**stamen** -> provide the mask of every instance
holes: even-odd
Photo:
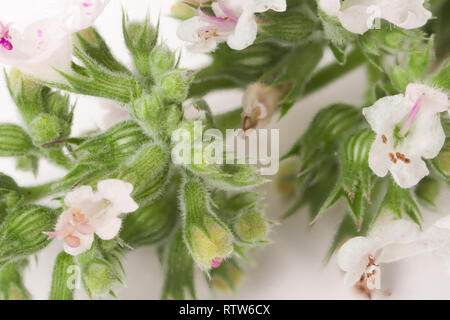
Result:
[[[422,94],[417,101],[413,107],[412,111],[410,112],[401,129],[399,133],[402,136],[406,135],[411,126],[420,110],[424,95],[425,94]]]
[[[381,137],[384,144],[386,144],[388,140],[387,141],[387,137],[383,134]]]

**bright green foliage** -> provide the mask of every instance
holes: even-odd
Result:
[[[35,205],[30,205],[14,210],[8,215],[0,226],[0,266],[24,258],[29,255],[33,254],[46,247],[50,242],[47,237],[43,232],[49,231],[53,230],[56,221],[57,211],[44,207]]]
[[[74,294],[74,290],[76,286],[77,277],[76,270],[77,265],[76,265],[74,257],[62,251],[56,258],[53,270],[52,278],[52,282],[49,300],[73,300]]]
[[[181,230],[178,230],[173,236],[164,254],[164,261],[163,266],[165,270],[165,275],[161,298],[164,299],[173,299],[182,300],[186,299],[188,294],[195,299],[196,297],[194,283],[194,263],[183,238],[183,234]]]

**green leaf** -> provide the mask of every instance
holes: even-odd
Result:
[[[21,156],[26,155],[31,152],[34,148],[30,137],[20,126],[13,124],[0,124],[0,157],[6,157]]]
[[[74,257],[62,251],[56,258],[53,270],[52,278],[52,282],[49,300],[73,300],[74,296],[75,283],[69,283],[73,276],[69,268],[77,266],[75,262]],[[73,285],[73,287],[70,286]]]
[[[15,210],[8,215],[0,227],[0,266],[17,260],[33,254],[46,247],[50,242],[44,232],[52,231],[54,228],[58,212],[52,209],[36,205],[29,205]]]
[[[194,300],[196,297],[194,283],[194,262],[183,240],[183,235],[181,230],[178,230],[174,235],[168,246],[165,259],[163,266],[165,275],[164,278],[164,283],[161,296],[162,299],[171,299],[182,300],[186,299],[186,291]]]

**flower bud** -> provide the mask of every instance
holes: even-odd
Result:
[[[159,98],[155,93],[151,95],[147,94],[135,100],[132,104],[132,113],[135,118],[150,126],[151,130],[156,130],[156,128],[160,126],[159,119],[161,113],[163,108],[163,106]]]
[[[188,94],[189,90],[190,82],[185,71],[179,70],[175,70],[164,75],[161,79],[158,87],[158,91],[163,100],[167,103],[181,103],[187,99]]]
[[[243,276],[243,272],[237,264],[233,259],[229,259],[223,263],[220,267],[212,270],[211,273],[211,278],[210,282],[212,287],[214,287],[223,291],[234,291],[241,281]]]
[[[132,22],[128,24],[126,17],[124,17],[124,30],[123,30],[125,42],[133,57],[137,71],[143,76],[148,78],[151,74],[150,61],[150,54],[157,40],[157,31],[152,27],[147,18],[144,23]]]
[[[23,269],[27,264],[27,260],[21,260],[21,261],[10,263],[3,267],[0,267],[0,300],[30,300],[30,295],[23,283],[22,276],[21,274]]]
[[[185,214],[185,238],[195,261],[202,269],[207,270],[220,266],[222,260],[230,255],[233,250],[233,238],[231,232],[214,216],[210,210],[210,199],[205,187],[201,181],[193,177],[189,177],[189,180],[184,183],[182,190],[182,207]]]
[[[54,210],[45,207],[34,205],[30,205],[16,210],[10,213],[0,227],[0,233],[2,236],[0,240],[0,266],[13,260],[33,254],[47,246],[50,242],[44,232],[53,229],[56,221],[56,214]]]
[[[164,127],[166,131],[167,134],[169,135],[175,130],[179,127],[180,124],[183,119],[183,113],[180,105],[170,105],[165,108],[164,121]]]
[[[11,157],[27,155],[27,154],[34,149],[31,139],[27,133],[19,126],[14,124],[0,124],[0,157]]]
[[[206,219],[205,224],[206,230],[203,230],[196,226],[192,227],[190,231],[191,235],[192,247],[194,257],[199,264],[206,270],[220,266],[222,260],[231,254],[233,250],[232,243],[232,239],[231,235],[227,229],[213,220],[214,219]]]
[[[118,179],[129,182],[129,183],[133,184],[133,189],[132,198],[142,206],[154,200],[162,191],[167,182],[169,159],[170,154],[163,145],[151,143],[142,147],[140,151],[136,154],[134,158],[120,168],[119,169]]]
[[[70,129],[65,122],[56,116],[50,114],[42,113],[31,122],[30,127],[30,131],[33,141],[34,145],[42,145],[59,139],[62,137],[67,135]]]
[[[23,91],[24,94],[31,95],[38,93],[42,87],[39,83],[33,80],[29,77],[23,74],[19,69],[15,68],[11,68],[10,72],[8,76],[8,83],[9,87],[13,93],[15,95],[19,94]]]
[[[247,242],[251,242],[263,240],[267,233],[268,228],[266,219],[263,213],[255,208],[242,213],[237,216],[235,221],[233,225],[233,228],[237,236],[242,240]]]
[[[88,265],[83,273],[83,281],[87,290],[93,295],[98,296],[102,296],[108,294],[111,290],[114,285],[118,280],[116,275],[112,271],[108,263],[99,259],[93,261]]]
[[[193,17],[197,15],[197,11],[191,6],[183,2],[177,2],[176,4],[172,6],[171,11],[171,15],[176,18],[182,20],[186,20]]]
[[[170,71],[174,68],[175,64],[175,56],[165,44],[161,44],[153,49],[150,56],[150,64],[152,75],[155,79],[159,79],[162,75]]]

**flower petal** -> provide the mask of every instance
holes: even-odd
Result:
[[[114,211],[114,214],[128,213],[136,211],[139,207],[137,203],[133,199],[131,196],[131,193],[133,189],[133,185],[124,181],[116,179],[108,179],[99,182],[97,187],[99,195],[113,204],[111,210]]]
[[[80,240],[80,244],[78,247],[74,248],[70,247],[67,243],[64,243],[64,251],[69,254],[73,256],[76,256],[90,249],[92,245],[94,238],[94,234],[84,235],[76,233],[75,236],[77,236]]]
[[[391,148],[386,144],[382,140],[381,136],[377,136],[375,141],[373,143],[369,152],[369,157],[368,162],[371,169],[377,176],[382,177],[386,176],[388,170],[391,165],[391,161],[389,158],[389,153],[391,152]]]
[[[248,47],[253,44],[256,39],[257,33],[257,25],[256,20],[254,14],[250,11],[244,11],[240,17],[236,26],[233,34],[228,37],[227,43],[229,47],[235,50],[242,50]]]
[[[95,232],[102,240],[110,240],[116,237],[119,233],[121,227],[122,221],[121,219],[117,217],[113,217],[109,216],[104,218],[103,223],[97,225]]]
[[[264,12],[269,10],[273,10],[278,12],[282,12],[286,11],[286,0],[252,0],[252,4],[251,5],[253,12],[258,13]]]
[[[382,18],[392,23],[393,24],[405,29],[413,29],[418,28],[424,26],[427,22],[432,16],[432,13],[423,7],[424,0],[411,0],[407,1],[403,0],[384,0],[381,2],[382,14]]]
[[[360,278],[363,273],[368,260],[368,255],[374,252],[377,246],[376,242],[366,237],[356,237],[347,241],[339,250],[337,256],[337,263],[340,268],[347,273],[345,277],[345,281],[346,285],[350,286],[354,284]]]
[[[319,6],[321,10],[325,12],[328,16],[336,17],[338,15],[340,7],[340,0],[320,0],[319,2]]]
[[[408,102],[403,95],[399,94],[399,95],[385,97],[378,100],[373,106],[363,109],[363,114],[373,130],[379,135],[392,133],[395,127],[410,111],[412,107]]]
[[[422,179],[430,173],[425,162],[421,158],[417,157],[411,157],[409,163],[404,163],[398,160],[396,165],[391,166],[390,170],[394,179],[399,186],[403,188],[410,188],[416,185]]]

